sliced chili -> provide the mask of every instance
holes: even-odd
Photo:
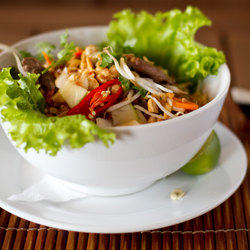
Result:
[[[101,85],[90,92],[79,104],[72,108],[68,111],[67,115],[73,115],[80,114],[85,115],[87,119],[90,119],[95,116],[109,108],[121,95],[124,89],[120,86],[118,90],[115,94],[111,94],[106,96],[103,96],[102,92],[107,90],[108,88],[109,87],[113,85],[117,84],[121,85],[118,79],[113,79]]]
[[[75,52],[75,56],[78,57],[80,57],[81,56],[83,51],[81,50],[79,50]]]

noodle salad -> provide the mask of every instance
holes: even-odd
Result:
[[[49,71],[55,79],[55,85],[52,81],[50,89],[44,90],[43,87],[46,83],[41,83],[41,88],[46,100],[45,114],[49,117],[54,116],[63,116],[79,114],[84,115],[88,119],[94,121],[100,127],[136,125],[161,121],[174,118],[197,109],[207,103],[207,96],[199,92],[190,95],[188,91],[188,86],[192,84],[191,82],[182,83],[180,87],[175,82],[175,78],[167,76],[167,71],[157,67],[145,57],[142,59],[136,57],[132,54],[124,54],[116,59],[112,54],[112,48],[104,48],[101,52],[95,45],[90,45],[82,49],[78,47],[72,57],[62,65],[54,67],[50,67]],[[32,72],[36,70],[33,68],[40,63],[33,58],[25,58],[23,61],[24,68],[28,68]],[[48,68],[51,64],[49,56],[45,54],[44,58],[47,59],[44,66]]]
[[[87,44],[83,47],[69,41],[70,35],[67,31],[61,35],[59,46],[43,40],[36,45],[36,54],[31,54],[26,51],[17,51],[10,47],[0,44],[0,48],[12,53],[16,60],[17,73],[14,67],[4,67],[0,73],[0,104],[2,121],[10,124],[9,132],[16,145],[26,150],[33,148],[38,152],[42,149],[55,156],[64,144],[66,140],[73,149],[83,147],[86,143],[95,141],[97,137],[107,146],[115,141],[116,135],[107,128],[119,126],[128,126],[167,121],[194,111],[208,102],[206,94],[199,91],[199,83],[205,76],[217,74],[219,67],[226,61],[223,53],[195,42],[194,37],[196,30],[205,25],[211,25],[211,21],[198,9],[188,6],[184,13],[176,9],[163,13],[158,13],[154,16],[144,11],[136,14],[127,9],[115,14],[116,20],[110,22],[107,34],[107,40],[100,44]],[[59,52],[55,55],[54,51],[60,47]]]

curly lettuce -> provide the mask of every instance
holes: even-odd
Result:
[[[98,127],[95,123],[88,120],[82,115],[69,116],[58,118],[60,117],[46,117],[43,113],[45,106],[45,101],[39,89],[39,86],[35,84],[39,76],[39,75],[27,73],[29,75],[25,77],[19,74],[20,79],[16,80],[13,79],[10,73],[10,68],[4,68],[0,74],[0,108],[2,108],[1,113],[3,122],[9,122],[10,124],[9,132],[12,138],[16,143],[17,147],[24,147],[25,151],[33,147],[38,153],[40,149],[45,149],[46,152],[53,156],[61,149],[66,140],[67,140],[72,148],[82,148],[86,143],[94,141],[96,136],[103,141],[106,146],[108,146],[109,142],[114,143],[115,138],[115,134],[106,131]]]
[[[194,41],[195,32],[201,27],[206,26],[211,26],[211,22],[199,9],[188,6],[184,12],[176,9],[163,13],[157,13],[153,16],[145,11],[136,14],[129,10],[124,10],[114,15],[115,20],[110,23],[107,35],[109,40],[108,43],[116,52],[125,53],[132,53],[139,57],[145,56],[156,64],[167,69],[171,75],[175,76],[178,82],[182,82],[189,81],[196,82],[210,74],[214,75],[218,73],[218,69],[225,61],[225,57],[223,53],[213,48],[206,47]]]

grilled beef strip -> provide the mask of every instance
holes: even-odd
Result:
[[[46,94],[46,97],[52,97],[56,89],[55,84],[55,80],[53,75],[48,71],[46,73],[42,74],[42,72],[45,68],[38,60],[32,57],[27,57],[22,60],[23,69],[27,72],[33,73],[40,74],[40,76],[38,79],[37,83],[39,84]]]
[[[139,75],[147,77],[152,79],[154,82],[159,83],[164,83],[173,84],[174,82],[174,80],[163,72],[163,71],[155,66],[144,60],[140,58],[129,55],[125,55],[125,56],[127,59],[126,63],[131,69],[136,71]]]

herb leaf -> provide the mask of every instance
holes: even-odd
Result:
[[[32,54],[28,52],[24,51],[19,51],[19,52],[23,58],[30,57],[32,57]]]
[[[139,90],[141,96],[144,97],[145,97],[148,91],[141,87],[137,87],[133,85],[132,88],[135,89]]]
[[[110,67],[111,65],[112,63],[113,65],[113,61],[112,59],[109,55],[105,53],[101,53],[102,60],[102,64],[101,62],[100,67],[104,68],[106,67]]]
[[[131,84],[130,80],[127,79],[120,74],[119,75],[118,79],[121,83],[121,86],[122,84],[125,88],[124,91],[131,89]]]
[[[44,61],[44,59],[43,52],[44,52],[51,58],[53,58],[54,57],[52,53],[50,52],[56,49],[56,46],[55,45],[48,42],[41,42],[37,44],[36,43],[37,54],[36,59],[40,61]]]
[[[64,47],[57,55],[58,59],[56,62],[54,62],[41,73],[43,74],[51,68],[53,68],[57,66],[62,64],[67,61],[72,57],[74,52],[76,51],[76,47],[74,43],[75,42],[68,43],[67,41],[68,35],[69,37],[68,32],[65,32],[60,38],[60,44],[63,48]]]
[[[68,43],[67,39],[69,36],[68,32],[66,29],[65,33],[63,33],[60,37],[60,45],[61,47],[65,47]]]

